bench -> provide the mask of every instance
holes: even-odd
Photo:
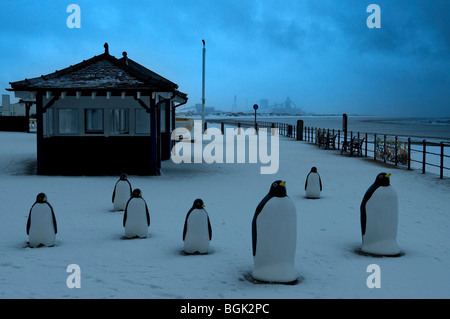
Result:
[[[321,147],[326,145],[326,134],[319,131],[318,135],[317,136],[317,140],[319,148],[321,148]]]
[[[337,134],[332,134],[328,133],[324,130],[318,130],[317,135],[317,140],[319,147],[319,148],[323,146],[326,149],[333,148],[331,149],[336,149],[335,143],[337,136]]]
[[[335,150],[336,148],[336,141],[335,143],[337,136],[337,134],[332,134],[327,136],[327,143],[325,147],[328,149],[331,148]]]
[[[361,138],[354,137],[349,141],[343,141],[342,144],[341,153],[349,151],[351,157],[355,152],[358,156],[362,156],[362,147],[365,140],[365,138],[359,139]]]

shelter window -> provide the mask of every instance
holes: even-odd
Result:
[[[88,134],[103,134],[104,132],[103,117],[103,109],[86,109],[85,112],[85,133]]]
[[[111,118],[112,122],[111,129],[113,134],[129,134],[129,114],[128,109],[113,109]]]
[[[47,117],[44,116],[43,118],[44,122],[46,121],[45,125],[43,126],[47,128],[47,135],[49,136],[53,136],[54,134],[54,109],[48,109],[46,113],[47,115]]]
[[[64,134],[77,134],[79,131],[78,113],[78,109],[70,108],[66,108],[68,109],[59,109],[58,115],[59,117],[59,133]]]

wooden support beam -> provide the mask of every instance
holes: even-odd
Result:
[[[43,114],[45,111],[43,105],[43,96],[41,92],[37,92],[36,97],[36,112],[37,134],[37,174],[42,174],[43,172],[44,159],[43,146]],[[56,98],[55,96],[54,99]]]
[[[150,122],[151,142],[150,167],[152,174],[159,175],[160,173],[160,163],[158,163],[158,150],[159,152],[158,145],[157,121],[156,102],[152,96],[150,99],[150,105],[149,109],[150,117]]]
[[[139,99],[135,97],[135,100],[149,113],[151,112],[151,106],[146,105],[145,102],[142,101],[142,99]],[[155,101],[152,99],[149,100],[152,101],[152,100]]]
[[[42,110],[44,114],[45,113],[47,109],[51,107],[58,99],[59,101],[59,95],[55,95],[45,106],[42,106]],[[36,99],[36,105],[37,103],[37,97]],[[40,96],[42,97],[42,93]],[[42,101],[41,102],[42,104]]]
[[[157,175],[160,175],[161,167],[161,155],[162,149],[161,144],[162,146],[161,135],[161,105],[164,105],[164,103],[162,104],[158,102],[156,106],[156,124],[157,150]]]
[[[32,107],[33,103],[31,102],[25,102],[25,114],[27,126],[27,133],[30,133],[30,124],[29,126],[30,120],[30,108]]]

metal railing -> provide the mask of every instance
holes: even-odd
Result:
[[[430,168],[436,168],[440,179],[450,175],[450,167],[446,166],[449,160],[450,156],[450,142],[438,142],[415,138],[382,134],[359,132],[350,131],[346,133],[340,130],[328,129],[312,127],[305,127],[277,122],[258,121],[255,128],[277,128],[280,135],[319,145],[319,135],[331,136],[335,136],[334,145],[325,145],[324,148],[338,150],[343,154],[342,146],[351,141],[354,137],[358,139],[364,139],[361,151],[357,156],[366,157],[371,157],[376,161],[380,161],[386,164],[405,167],[409,170],[413,169],[412,164],[415,163],[414,168],[421,169],[422,173],[431,172]],[[207,122],[214,123],[220,123],[223,132],[225,124],[240,127],[255,127],[255,122],[250,120],[220,119],[207,119]]]

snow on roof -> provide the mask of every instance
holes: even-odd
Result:
[[[80,90],[105,89],[112,90],[116,89],[120,90],[135,89],[143,90],[147,89],[152,90],[157,90],[163,92],[168,91],[172,92],[178,89],[178,85],[159,75],[127,57],[125,51],[123,58],[118,59],[110,55],[105,44],[105,52],[82,62],[54,72],[46,75],[14,82],[10,82],[11,87],[10,91],[22,91],[42,89],[76,89]]]

